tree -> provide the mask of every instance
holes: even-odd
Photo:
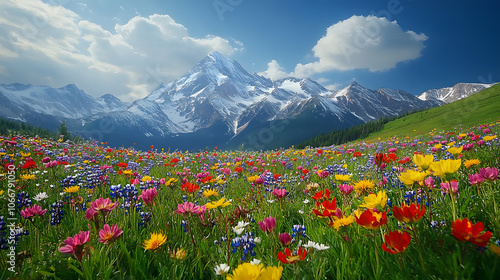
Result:
[[[65,121],[63,121],[60,126],[59,129],[59,134],[63,137],[63,141],[65,141],[69,139],[70,137],[70,133],[68,131]]]

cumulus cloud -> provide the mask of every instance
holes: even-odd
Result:
[[[276,60],[273,60],[267,64],[268,68],[266,71],[257,73],[260,75],[270,79],[274,81],[274,80],[278,80],[284,78],[289,77],[293,74],[291,73],[287,73],[283,71],[283,67],[280,66]]]
[[[97,24],[83,19],[77,14],[61,6],[53,6],[37,0],[26,0],[20,1],[9,0],[0,2],[0,33],[8,35],[0,37],[0,63],[6,71],[0,71],[0,81],[39,84],[54,86],[63,86],[69,83],[74,83],[88,93],[97,96],[106,93],[112,93],[124,100],[130,101],[145,96],[160,83],[174,80],[190,69],[209,52],[215,50],[228,55],[243,47],[241,42],[228,40],[217,36],[208,35],[203,38],[191,37],[185,27],[167,15],[136,16],[123,25],[116,25],[113,30],[106,30]]]
[[[325,36],[320,39],[312,49],[316,61],[305,64],[297,64],[291,76],[302,78],[309,77],[315,74],[336,70],[345,71],[359,69],[367,69],[372,72],[388,70],[396,67],[397,63],[415,59],[421,56],[421,52],[424,47],[424,43],[428,38],[424,33],[418,34],[411,30],[403,31],[396,21],[389,22],[385,17],[365,16],[353,16],[348,19],[334,24],[327,29]],[[272,73],[279,74],[285,73],[284,69],[277,67],[277,63],[273,61],[268,64],[268,70],[264,71],[270,78]]]

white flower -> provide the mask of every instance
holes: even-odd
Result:
[[[230,268],[228,264],[224,263],[217,265],[214,269],[214,270],[216,274],[217,275],[221,275],[228,272]]]
[[[302,210],[298,210],[299,215],[300,214],[304,214],[304,211]]]
[[[42,192],[38,194],[33,198],[33,199],[39,202],[40,201],[44,200],[48,198],[49,198],[49,197],[46,192]]]
[[[310,202],[307,198],[302,202],[305,204],[309,203]]]
[[[303,247],[308,248],[312,247],[314,248],[317,243],[313,241],[309,240],[308,243],[304,244]]]
[[[250,224],[248,222],[240,221],[239,221],[237,225],[234,228],[233,226],[233,230],[237,235],[241,235],[245,229],[246,226]]]
[[[251,262],[250,260],[250,264],[255,265],[257,265],[261,263],[262,262],[258,259],[256,259],[254,258]]]
[[[330,247],[323,244],[320,244],[313,241],[308,241],[308,243],[302,246],[306,248],[311,248],[311,247],[315,249],[316,250],[320,251],[329,249]]]
[[[276,200],[267,200],[268,203],[272,203]]]
[[[255,243],[261,243],[261,238],[259,237],[255,237],[254,240]]]

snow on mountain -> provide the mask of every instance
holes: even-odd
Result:
[[[386,116],[395,116],[406,112],[438,106],[454,98],[462,98],[489,86],[477,84],[459,84],[451,88],[429,91],[418,97],[401,90],[382,88],[375,90],[368,89],[354,82],[342,89],[332,92],[311,79],[285,78],[274,82],[256,74],[249,73],[239,63],[213,51],[188,72],[169,84],[161,84],[146,97],[130,103],[123,102],[109,93],[95,99],[73,85],[56,89],[48,87],[17,84],[0,85],[0,116],[30,122],[37,122],[44,126],[54,127],[65,120],[71,130],[85,136],[98,137],[117,145],[127,146],[142,143],[182,148],[201,148],[211,145],[234,147],[245,144],[256,149],[271,148],[280,145],[290,145],[333,129],[340,129]]]
[[[478,92],[488,88],[494,85],[494,84],[467,83],[466,83],[458,83],[452,87],[448,87],[439,89],[431,89],[426,91],[417,97],[421,100],[437,100],[441,101],[445,103],[450,103],[467,97]]]

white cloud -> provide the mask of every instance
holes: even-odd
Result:
[[[413,31],[403,31],[396,21],[389,22],[386,18],[382,18],[373,16],[353,16],[348,19],[337,23],[329,27],[325,36],[319,40],[313,49],[314,56],[319,60],[306,64],[297,64],[294,75],[307,77],[315,73],[319,73],[334,70],[343,70],[366,69],[373,72],[387,70],[396,67],[396,63],[415,59],[421,56],[421,52],[424,47],[423,43],[428,37],[424,34],[418,34]]]
[[[292,73],[286,73],[276,60],[273,60],[266,65],[268,65],[268,69],[267,70],[263,72],[259,72],[258,74],[274,81],[277,80],[284,78],[289,77],[293,75]]]
[[[37,0],[8,0],[0,2],[0,34],[7,34],[0,37],[0,63],[7,71],[0,73],[0,82],[8,83],[15,82],[61,86],[74,83],[88,93],[97,96],[106,93],[112,93],[124,100],[132,100],[145,96],[161,82],[168,82],[177,78],[190,69],[209,52],[216,50],[227,55],[244,47],[240,41],[233,47],[229,40],[217,36],[209,35],[203,38],[190,37],[186,28],[167,15],[152,15],[148,17],[136,16],[123,25],[117,24],[113,30],[106,30],[97,24],[81,19],[79,15],[61,6],[52,6]]]
[[[353,16],[329,27],[325,36],[318,41],[312,50],[316,61],[305,64],[297,64],[293,73],[287,74],[300,78],[310,77],[315,74],[338,70],[343,71],[359,69],[367,69],[372,72],[388,70],[396,67],[397,63],[415,59],[421,56],[421,52],[424,47],[423,42],[428,39],[424,33],[418,34],[413,31],[403,31],[396,21],[391,22],[384,18],[372,16]],[[268,70],[261,72],[269,77],[282,75],[286,72],[273,60],[268,65]]]

